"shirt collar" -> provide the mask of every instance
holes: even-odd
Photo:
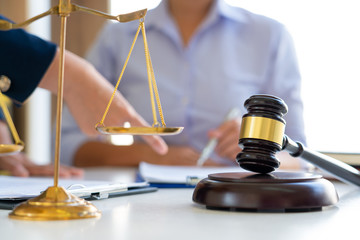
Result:
[[[158,6],[156,8],[149,11],[148,14],[145,19],[145,22],[147,29],[155,28],[160,29],[168,29],[170,24],[174,22],[168,10],[168,1],[166,0],[162,0]]]
[[[244,15],[244,11],[239,11],[240,9],[243,10],[243,9],[236,7],[231,6],[226,3],[222,0],[216,0],[215,8],[216,14],[227,19],[232,20],[238,22],[245,22],[246,20],[246,16]]]
[[[177,29],[176,23],[170,14],[168,10],[168,0],[162,0],[156,8],[149,11],[145,18],[145,23],[147,32],[152,31],[157,31],[163,33],[176,42],[178,46],[182,45],[180,34]],[[199,27],[199,32],[204,31],[222,21],[246,22],[246,11],[239,9],[241,8],[232,7],[227,4],[222,0],[214,0],[214,3],[203,23]],[[135,32],[137,28],[133,27],[130,31]]]
[[[242,11],[238,11],[238,8],[229,5],[222,0],[214,0],[214,4],[207,17],[205,21],[209,22],[216,21],[222,18],[238,22],[245,22],[246,19],[244,14]],[[146,25],[148,29],[151,28],[166,29],[171,26],[168,24],[173,24],[173,20],[168,11],[168,0],[162,0],[158,6],[154,9],[150,10],[146,18]]]
[[[173,18],[170,14],[168,10],[168,1],[166,0],[162,0],[158,6],[154,9],[149,11],[149,14],[147,15],[145,19],[145,23],[147,30],[153,30],[157,31],[162,32],[166,35],[178,42],[178,44],[181,44],[180,39],[179,32],[178,34],[176,24]]]

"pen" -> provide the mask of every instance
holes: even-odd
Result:
[[[204,148],[198,160],[197,161],[197,166],[202,166],[209,157],[215,148],[218,142],[219,141],[215,138],[211,138],[207,144]],[[224,122],[228,121],[238,116],[240,112],[241,111],[237,108],[232,108],[225,117]]]

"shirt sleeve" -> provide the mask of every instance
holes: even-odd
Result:
[[[273,64],[269,80],[269,84],[265,87],[272,88],[271,92],[284,100],[290,109],[284,118],[286,121],[286,134],[292,139],[306,144],[306,140],[304,128],[303,109],[303,105],[301,93],[301,77],[299,69],[295,50],[292,38],[284,26],[281,30],[275,49],[272,62]]]
[[[0,31],[0,75],[5,75],[11,80],[11,84],[10,88],[5,94],[17,103],[23,103],[32,93],[38,85],[52,61],[55,55],[57,46],[50,42],[44,40],[21,29],[12,29],[14,30]],[[1,15],[0,19],[4,19]]]

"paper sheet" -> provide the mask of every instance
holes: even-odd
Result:
[[[200,180],[207,177],[209,174],[216,173],[231,172],[235,172],[246,171],[237,166],[231,167],[208,167],[186,166],[176,166],[162,165],[150,164],[145,162],[141,162],[139,168],[140,174],[144,179],[146,181],[150,183],[165,183],[184,184],[188,184],[190,180]]]

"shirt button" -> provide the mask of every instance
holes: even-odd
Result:
[[[11,84],[11,80],[6,76],[5,75],[1,75],[0,78],[0,90],[3,92],[5,92],[9,90]]]

